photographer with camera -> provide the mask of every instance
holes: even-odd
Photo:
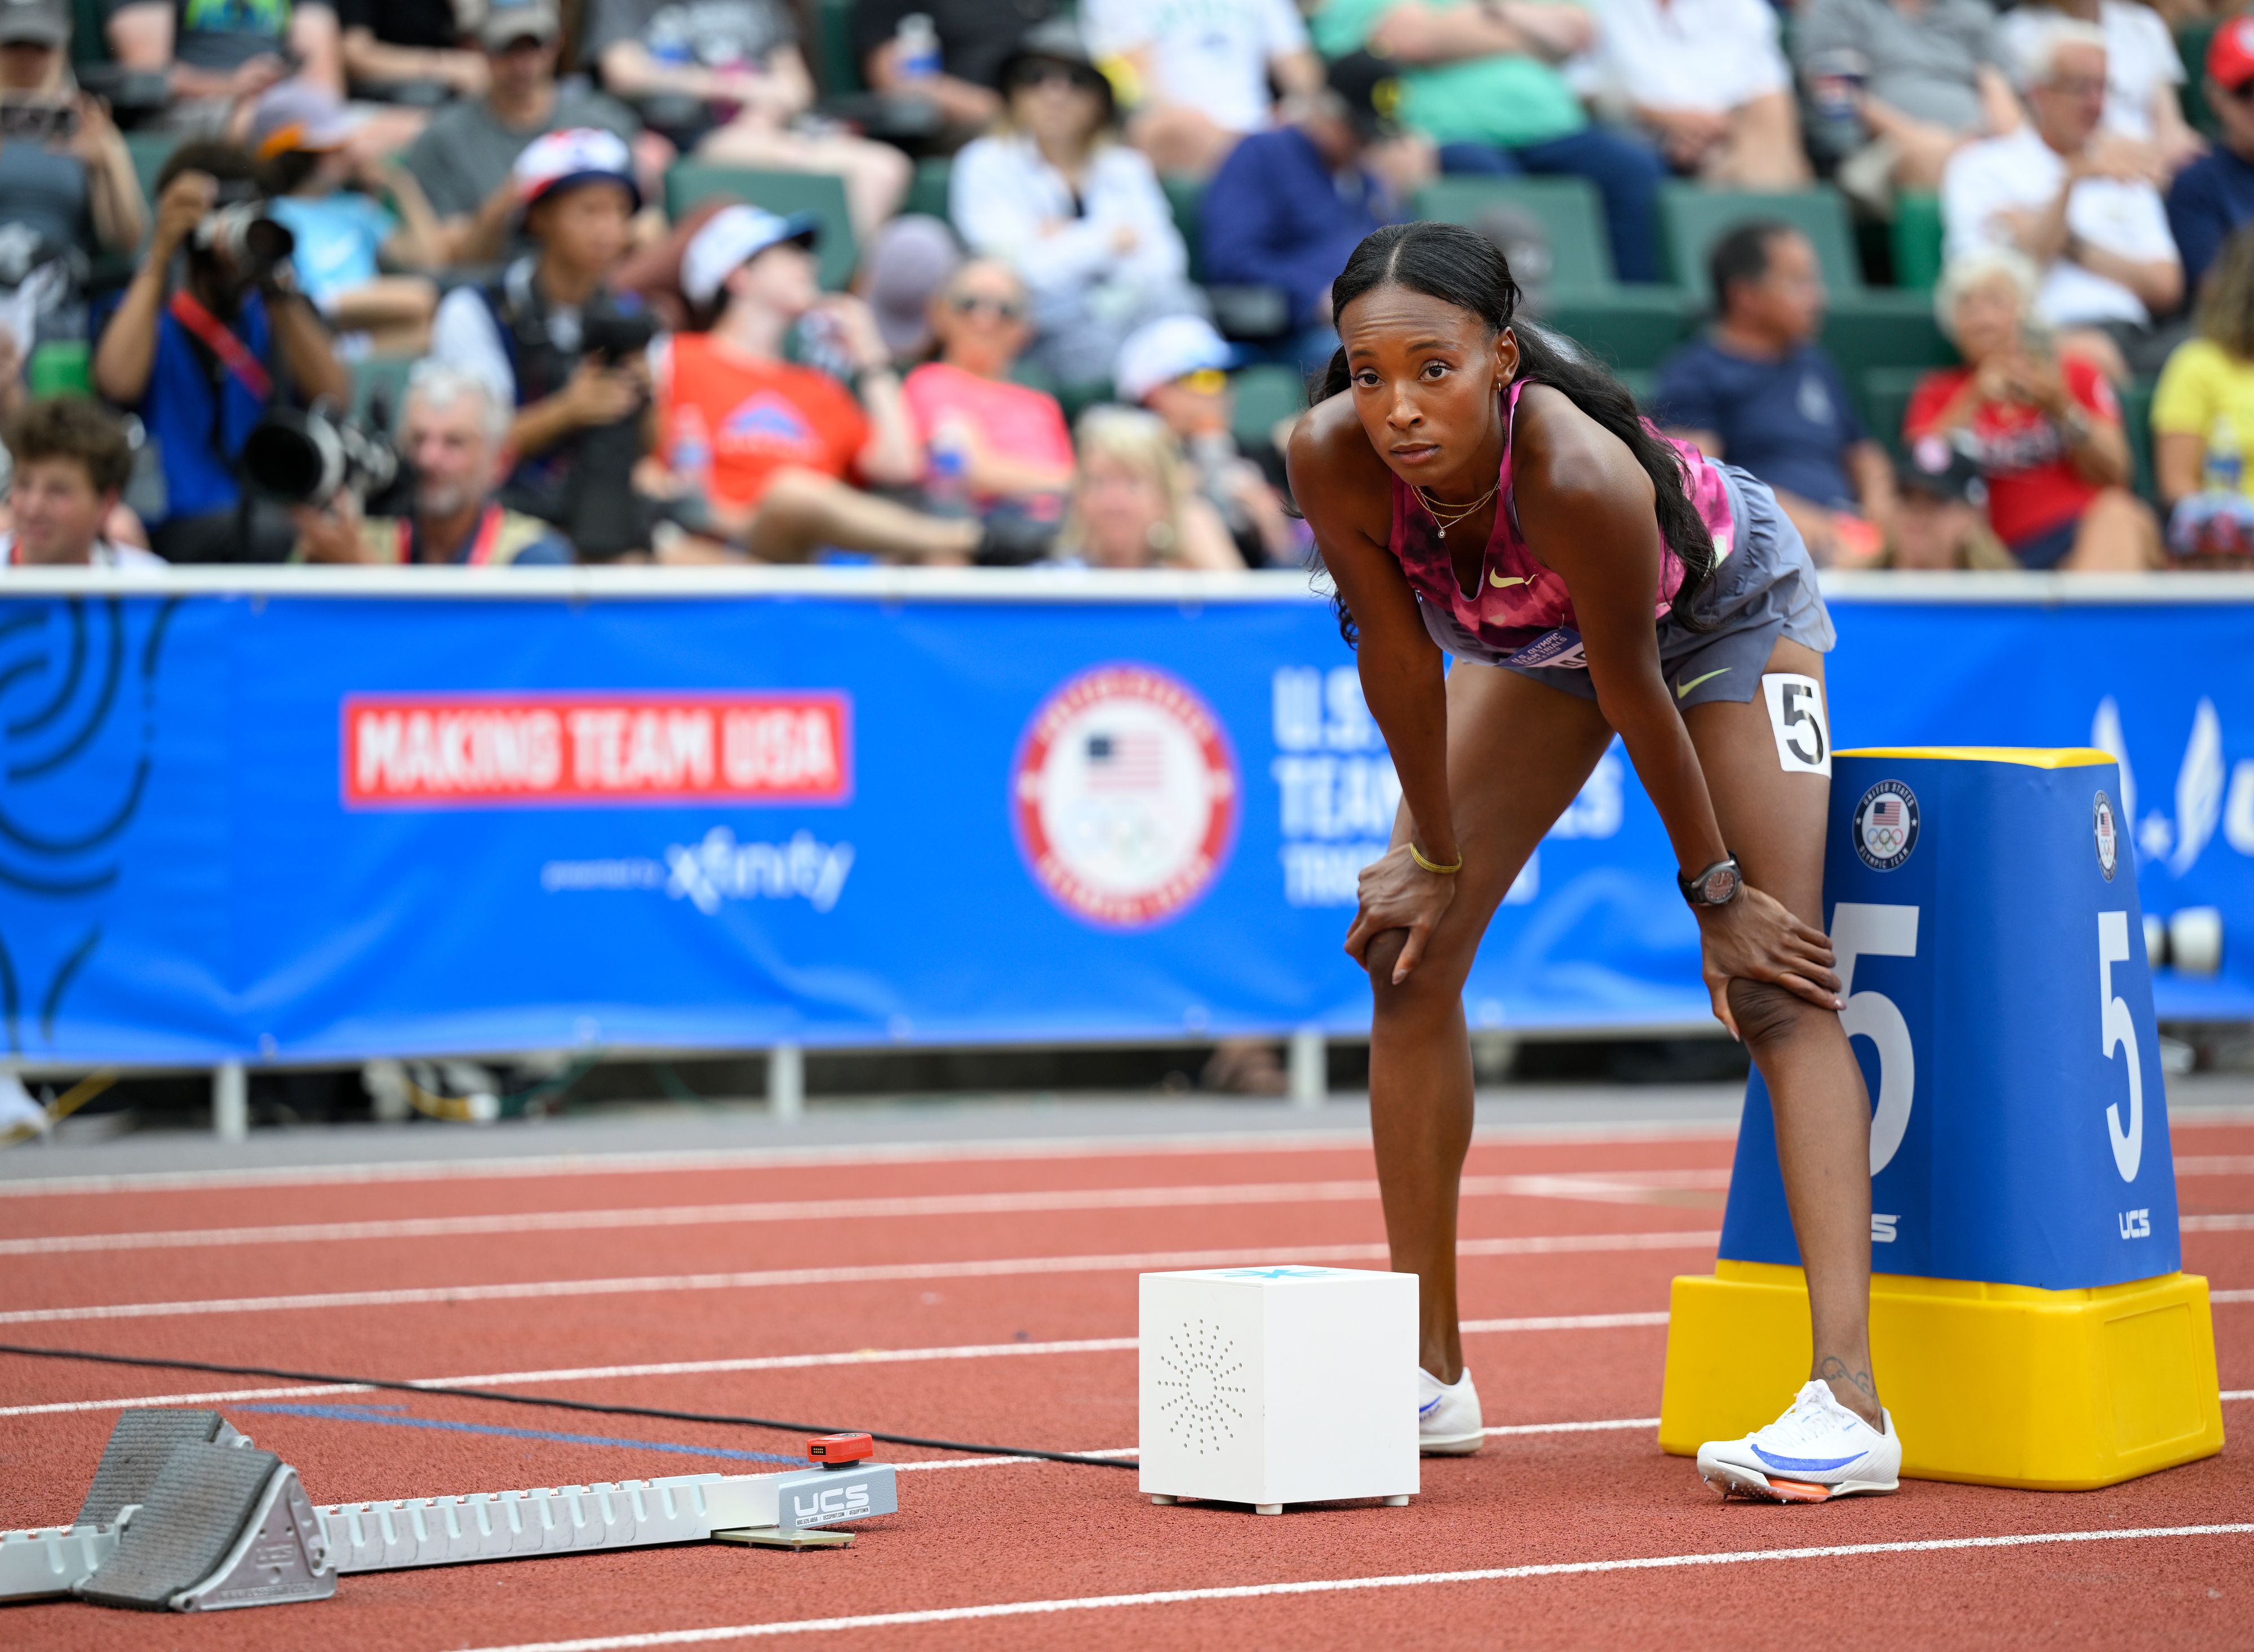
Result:
[[[640,196],[627,146],[614,134],[598,128],[547,134],[528,146],[514,168],[527,232],[538,250],[511,263],[493,282],[451,291],[439,306],[433,330],[432,357],[482,378],[514,413],[508,441],[519,460],[504,492],[509,505],[564,528],[584,560],[604,560],[648,547],[656,507],[633,495],[632,472],[649,447],[648,347],[655,328],[635,298],[612,294],[606,277],[626,251]]]
[[[199,141],[176,150],[158,176],[157,225],[148,254],[100,332],[92,360],[93,387],[107,400],[139,416],[159,459],[164,496],[144,510],[154,547],[171,562],[279,561],[296,541],[286,514],[245,493],[238,463],[249,432],[276,401],[350,402],[351,382],[332,351],[327,330],[310,304],[293,289],[290,232],[264,215],[250,156],[234,144]]]
[[[428,359],[417,364],[409,382],[397,424],[396,457],[407,466],[412,487],[405,515],[364,517],[361,500],[350,486],[338,486],[324,503],[300,506],[294,514],[300,535],[297,560],[357,564],[549,565],[570,564],[572,550],[547,523],[507,508],[498,499],[511,413],[480,377]]]

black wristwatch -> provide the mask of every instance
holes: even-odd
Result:
[[[1685,900],[1693,907],[1722,906],[1736,898],[1743,887],[1742,872],[1733,854],[1714,863],[1692,877],[1686,877],[1678,871],[1676,879]]]

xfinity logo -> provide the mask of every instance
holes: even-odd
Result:
[[[869,1515],[872,1504],[867,1484],[857,1482],[843,1486],[808,1488],[808,1495],[791,1491],[792,1524],[798,1529],[807,1529]]]

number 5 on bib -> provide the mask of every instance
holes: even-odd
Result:
[[[1831,773],[1831,750],[1822,684],[1806,675],[1764,674],[1760,681],[1782,767],[1788,773],[1811,773],[1829,777]]]

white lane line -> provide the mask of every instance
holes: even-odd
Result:
[[[2222,1391],[2218,1397],[2224,1402],[2242,1402],[2254,1399],[2254,1390]]]
[[[2244,1231],[2254,1228],[2254,1214],[2196,1214],[2180,1218],[2180,1228],[2186,1232],[2208,1232]]]
[[[402,1379],[415,1388],[488,1387],[832,1367],[1131,1351],[1138,1345],[1134,1337],[1109,1338],[850,1351],[530,1370]],[[380,1391],[365,1382],[242,1389],[0,1406],[0,1418],[185,1405]],[[1528,1317],[1465,1321],[1459,1327],[1466,1334],[1564,1331],[1665,1325],[1668,1316],[1664,1312]]]
[[[2198,1536],[2244,1536],[2254,1532],[2254,1522],[2213,1524],[2052,1532],[1627,1558],[1458,1571],[1284,1582],[998,1603],[987,1605],[610,1635],[478,1648],[476,1652],[634,1652],[638,1649],[804,1634],[836,1632],[1166,1605],[1697,1567]]]
[[[1655,1429],[1660,1424],[1661,1418],[1651,1418],[1488,1426],[1481,1431],[1489,1437],[1505,1437],[1592,1432]]]
[[[2189,1155],[2178,1157],[2174,1163],[2178,1175],[2254,1175],[2254,1155]]]
[[[0,1256],[490,1236],[604,1229],[1110,1209],[1374,1200],[1380,1191],[1375,1179],[1299,1182],[1152,1186],[761,1201],[585,1210],[562,1210],[192,1229],[32,1236],[0,1240]],[[1728,1171],[1718,1170],[1605,1172],[1466,1177],[1460,1189],[1464,1197],[1517,1196],[1609,1203],[1650,1203],[1653,1192],[1726,1187]]]
[[[2210,1291],[2209,1301],[2213,1304],[2254,1302],[2254,1289],[2240,1290]]]
[[[0,1325],[20,1324],[730,1290],[808,1285],[1221,1267],[1270,1261],[1311,1263],[1365,1261],[1390,1256],[1382,1242],[1329,1246],[1244,1247],[1228,1250],[1018,1258],[546,1281],[27,1309],[0,1312]],[[1718,1241],[1717,1229],[1628,1234],[1542,1236],[1460,1241],[1459,1256],[1615,1252],[1703,1248]]]
[[[435,1161],[383,1161],[332,1166],[110,1173],[0,1180],[0,1199],[111,1193],[637,1174],[831,1166],[941,1164],[1301,1152],[1368,1152],[1369,1138],[1366,1122],[1338,1128],[984,1141],[603,1153],[577,1152],[522,1158]],[[1658,1143],[1730,1143],[1736,1136],[1735,1124],[1662,1123],[1476,1128],[1473,1144],[1528,1147]]]

